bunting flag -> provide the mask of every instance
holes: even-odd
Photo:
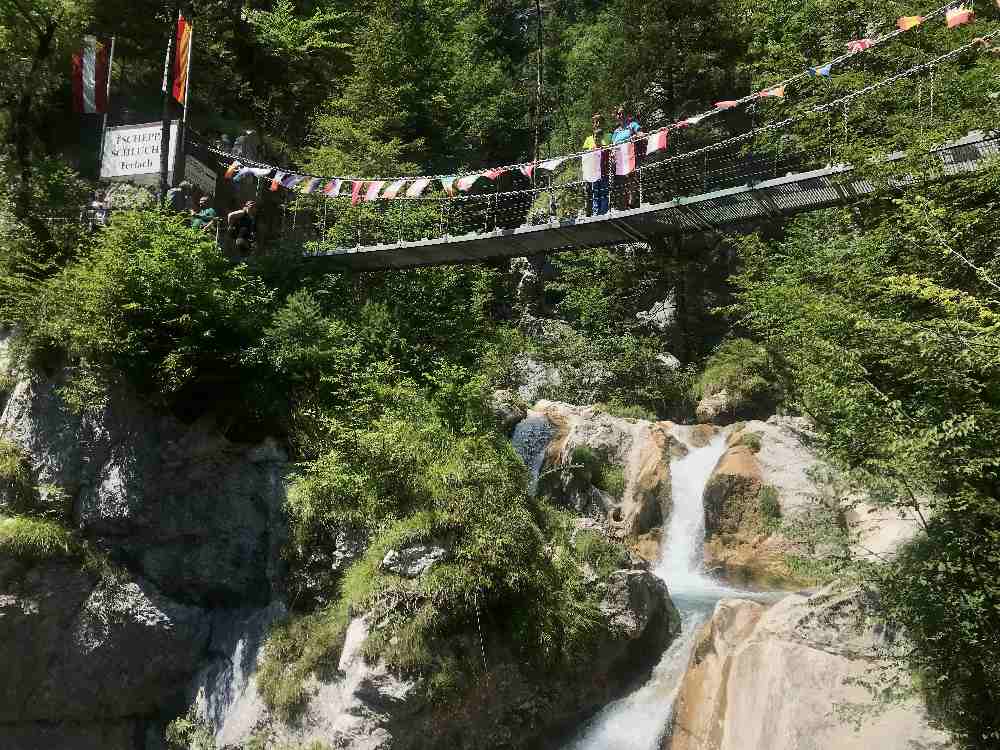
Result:
[[[907,17],[902,17],[897,20],[897,26],[900,30],[905,31],[909,30],[921,24],[925,19],[921,16],[905,16]]]
[[[228,180],[232,179],[237,172],[243,167],[238,161],[234,161],[226,170],[224,174],[224,179]]]
[[[975,15],[973,9],[963,6],[950,9],[946,13],[946,24],[949,29],[970,23],[975,20]]]
[[[698,115],[689,117],[685,120],[678,124],[681,127],[686,127],[695,125],[701,122],[705,117],[705,115]]]
[[[508,170],[503,168],[496,168],[488,170],[482,176],[489,180],[494,181],[504,174]]]
[[[172,93],[175,100],[183,106],[186,102],[188,87],[188,76],[190,68],[191,43],[193,29],[192,24],[180,15],[177,22],[176,39],[176,53],[175,57],[173,87]]]
[[[615,147],[615,171],[617,176],[626,176],[635,171],[636,165],[635,142],[626,142]]]
[[[285,174],[280,181],[281,186],[289,190],[293,188],[305,179],[304,176],[288,173]]]
[[[763,98],[784,98],[786,87],[783,85],[779,85],[763,90],[758,95]]]
[[[72,55],[72,84],[74,103],[74,111],[80,113],[93,113],[102,114],[107,112],[107,93],[109,73],[109,46],[92,35],[86,35],[81,51]]]
[[[468,191],[475,183],[479,179],[480,175],[476,174],[477,175],[467,175],[457,179],[455,186],[459,191],[464,192]]]
[[[566,157],[557,157],[540,163],[536,166],[540,169],[551,172],[555,170],[566,161]]]
[[[455,189],[454,185],[456,178],[455,176],[447,176],[439,179],[442,188],[447,195],[451,197],[455,196]]]
[[[830,77],[832,70],[832,64],[828,64],[818,67],[810,67],[808,70],[808,74],[813,77]]]
[[[721,110],[725,110],[730,109],[738,105],[739,102],[735,100],[728,100],[715,103],[714,109]]]
[[[365,196],[365,201],[373,201],[377,199],[386,183],[385,181],[373,181],[369,183]]]
[[[317,177],[313,177],[302,183],[301,192],[305,194],[310,194],[316,192],[319,188],[322,178]]]
[[[669,136],[669,131],[665,128],[650,135],[647,140],[646,153],[647,155],[662,150],[666,150]]]
[[[362,189],[364,184],[363,181],[355,180],[352,183],[352,188],[351,201],[352,205],[356,205],[360,202]]]
[[[335,178],[327,182],[322,191],[327,197],[334,198],[339,196],[342,188],[343,180]]]
[[[406,179],[400,179],[391,183],[382,193],[382,199],[395,199],[400,191],[406,183]]]
[[[532,179],[534,171],[536,167],[535,162],[530,164],[525,164],[520,167],[520,171],[523,175],[529,179]],[[1000,0],[997,1],[1000,2]]]
[[[269,167],[263,167],[259,168],[249,167],[241,167],[232,178],[233,182],[238,182],[249,175],[258,178],[268,175],[273,170]]]
[[[847,43],[848,51],[855,54],[862,52],[874,46],[875,42],[871,39],[865,38],[863,39],[854,40]]]
[[[277,171],[271,181],[269,189],[272,192],[276,192],[281,186],[281,181],[287,173],[282,171]]]
[[[584,182],[593,183],[602,179],[602,164],[603,150],[599,149],[595,149],[584,154],[581,159],[581,166],[582,178]]]
[[[407,198],[419,198],[432,180],[428,178],[422,178],[413,182],[407,190],[406,195]]]

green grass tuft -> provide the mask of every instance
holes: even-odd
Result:
[[[1,517],[0,522],[0,553],[5,553],[24,561],[37,561],[62,557],[72,557],[78,555],[81,549],[73,533],[53,521],[26,517]]]
[[[760,433],[748,432],[744,432],[740,438],[739,444],[748,447],[752,452],[757,453],[762,449],[762,441]]]

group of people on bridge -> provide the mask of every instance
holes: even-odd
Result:
[[[619,105],[614,112],[617,125],[610,134],[605,130],[603,114],[595,112],[592,117],[592,133],[583,142],[583,149],[590,151],[605,147],[619,145],[644,134],[636,117],[626,113],[625,105]],[[611,199],[611,182],[613,149],[604,148],[601,152],[601,162],[600,177],[597,181],[585,183],[587,192],[586,211],[588,216],[603,215],[609,211]],[[627,175],[614,177],[615,189],[616,209],[621,210],[638,207],[640,203],[637,175],[634,171]],[[645,155],[638,152],[643,141],[639,140],[636,144],[636,160]]]

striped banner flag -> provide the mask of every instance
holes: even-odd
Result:
[[[72,83],[75,112],[103,114],[107,112],[107,90],[110,71],[109,64],[109,45],[88,34],[84,39],[83,49],[72,56]]]
[[[186,104],[188,88],[188,80],[190,67],[191,47],[193,27],[181,14],[177,20],[176,43],[177,52],[175,57],[173,89],[172,93],[175,100],[182,105]]]
[[[395,199],[400,191],[406,183],[406,179],[402,179],[392,182],[382,193],[382,199]]]
[[[339,196],[342,188],[343,180],[335,178],[327,182],[322,191],[327,197],[334,198]]]
[[[663,129],[650,135],[647,140],[646,153],[648,154],[667,149],[669,134],[668,129]]]
[[[365,194],[365,201],[373,201],[377,199],[386,183],[385,181],[371,181],[369,184]]]
[[[626,142],[615,147],[615,170],[617,176],[626,176],[635,171],[636,165],[636,158],[635,143],[631,142]]]
[[[419,198],[432,180],[428,178],[423,178],[414,181],[406,191],[406,198]]]
[[[357,205],[361,200],[361,195],[364,182],[359,180],[353,180],[352,184],[351,201],[352,205]]]
[[[603,149],[595,149],[582,155],[581,160],[581,171],[583,181],[593,183],[602,179],[602,173]]]

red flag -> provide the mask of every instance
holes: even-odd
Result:
[[[183,16],[179,16],[177,23],[175,64],[174,65],[173,96],[175,100],[182,105],[186,103],[188,84],[188,76],[191,52],[191,46],[193,27]]]
[[[874,46],[874,41],[867,38],[854,40],[847,43],[848,51],[851,53],[858,53],[868,49]]]
[[[635,171],[636,164],[635,143],[631,142],[626,142],[615,147],[615,173],[619,176],[625,176],[630,174]]]
[[[72,79],[74,102],[74,111],[80,113],[93,113],[102,114],[107,112],[107,92],[109,72],[109,45],[88,34],[85,38],[82,50],[72,55]]]
[[[356,180],[352,182],[352,200],[351,198],[352,205],[356,205],[360,202],[361,198],[361,194],[364,183],[361,181]]]

